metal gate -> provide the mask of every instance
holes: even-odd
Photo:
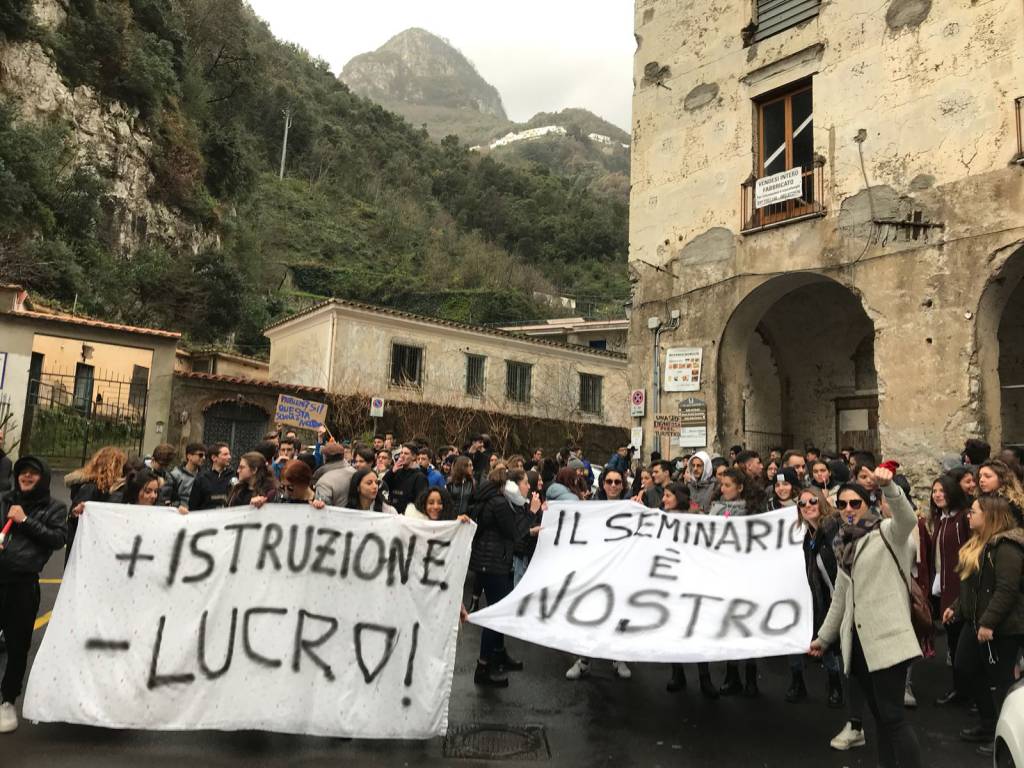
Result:
[[[22,452],[44,457],[54,468],[71,468],[84,465],[92,453],[104,446],[114,446],[122,449],[130,456],[142,456],[148,386],[148,381],[136,377],[123,379],[114,377],[96,378],[91,366],[80,365],[74,374],[60,371],[40,371],[37,376],[30,379],[22,437]]]
[[[204,413],[203,443],[208,446],[217,442],[227,443],[230,448],[234,462],[244,453],[253,450],[261,441],[268,428],[269,415],[259,407],[245,403],[223,402],[210,406]]]

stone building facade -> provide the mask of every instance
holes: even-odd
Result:
[[[402,408],[417,404],[465,413],[498,414],[516,423],[522,444],[529,445],[531,440],[554,440],[554,434],[568,424],[579,426],[577,440],[604,452],[627,440],[628,411],[627,360],[624,354],[603,349],[560,343],[495,328],[466,325],[332,298],[272,325],[264,331],[271,343],[269,377],[301,386],[323,388],[335,398],[353,398],[364,409],[373,395]],[[410,430],[411,411],[395,424],[403,431]],[[544,448],[557,447],[546,442]]]
[[[631,385],[650,386],[655,361],[651,318],[659,317],[660,366],[668,347],[689,346],[703,349],[703,374],[698,393],[661,393],[661,412],[673,412],[682,398],[694,395],[707,403],[709,443],[720,451],[740,442],[762,450],[770,446],[870,447],[905,463],[921,483],[935,473],[939,454],[958,451],[967,436],[983,436],[995,445],[1024,442],[1024,168],[1021,164],[1020,113],[1024,84],[1024,8],[1018,0],[937,4],[921,0],[818,2],[811,0],[722,0],[713,4],[668,0],[636,1],[630,256],[633,289],[630,336]],[[796,196],[770,205],[768,183]]]

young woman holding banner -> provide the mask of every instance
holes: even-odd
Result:
[[[375,471],[368,468],[365,468],[356,472],[351,479],[349,493],[346,507],[350,509],[367,510],[391,514],[397,514],[397,510],[392,506],[384,501],[380,482]]]
[[[700,508],[691,502],[689,487],[679,482],[671,482],[665,487],[662,497],[662,511],[676,513],[701,512]],[[710,675],[710,665],[706,663],[698,663],[698,670],[700,690],[705,697],[711,699],[717,699],[720,694],[712,683]],[[672,663],[671,668],[671,675],[666,687],[666,691],[675,693],[686,688],[685,668],[682,664]]]
[[[277,489],[270,466],[261,453],[254,451],[246,453],[240,458],[237,473],[238,482],[231,488],[228,497],[228,506],[246,506],[251,504],[257,508],[264,504],[275,500]]]
[[[596,501],[620,501],[626,497],[625,474],[618,469],[606,468],[599,478],[598,490],[596,496]],[[577,680],[589,674],[590,670],[591,658],[578,657],[565,674],[566,679]],[[631,679],[632,673],[627,664],[620,661],[611,661],[612,669],[620,679]]]
[[[844,521],[834,547],[838,566],[837,579],[832,603],[824,622],[808,651],[812,656],[821,657],[826,649],[840,642],[846,672],[857,679],[878,726],[878,761],[880,765],[899,765],[903,768],[918,768],[922,765],[920,749],[915,732],[905,717],[903,699],[907,668],[912,661],[921,656],[921,650],[911,618],[911,586],[905,574],[910,572],[914,556],[910,539],[917,525],[917,516],[903,492],[894,484],[892,470],[880,466],[873,471],[874,486],[880,490],[892,515],[885,520],[873,504],[871,492],[859,484],[845,484],[839,490],[836,506]]]

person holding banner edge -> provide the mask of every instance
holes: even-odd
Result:
[[[21,694],[36,616],[40,601],[39,576],[53,552],[63,547],[67,537],[67,505],[50,497],[50,470],[44,461],[31,455],[20,457],[13,467],[14,488],[0,497],[0,520],[4,521],[5,538],[0,546],[0,630],[6,638],[7,650],[6,668],[0,686],[0,733],[11,733],[19,727],[15,703]]]
[[[873,472],[874,483],[888,503],[891,517],[885,519],[873,505],[870,491],[855,483],[844,484],[839,490],[836,506],[845,519],[835,545],[835,552],[839,568],[833,600],[825,620],[809,649],[809,654],[820,658],[828,647],[840,641],[845,670],[858,680],[878,728],[878,757],[880,765],[916,768],[922,765],[918,739],[904,713],[903,698],[907,666],[922,654],[911,619],[910,584],[905,577],[913,561],[910,537],[917,525],[917,516],[901,490],[893,484],[893,472],[885,467],[878,467]],[[892,588],[897,581],[902,582],[899,589]]]

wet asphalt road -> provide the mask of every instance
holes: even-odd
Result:
[[[480,629],[465,624],[460,637],[449,719],[452,727],[472,723],[544,726],[550,754],[545,763],[560,766],[760,766],[786,768],[875,767],[873,723],[867,722],[868,747],[842,753],[829,749],[828,741],[843,725],[845,713],[825,707],[825,678],[820,668],[808,668],[809,699],[793,706],[782,701],[789,677],[785,658],[761,662],[761,697],[753,700],[738,698],[704,701],[696,687],[696,668],[688,667],[690,688],[679,694],[666,693],[667,666],[634,664],[632,680],[615,679],[608,663],[594,662],[591,677],[573,683],[563,678],[572,659],[565,654],[509,639],[509,651],[526,662],[526,670],[513,674],[510,688],[496,691],[476,689],[472,680]],[[274,766],[463,766],[467,768],[523,764],[519,761],[486,761],[444,758],[441,738],[420,742],[351,741],[250,732],[155,732],[117,731],[81,726],[25,723],[13,734],[0,737],[1,768],[87,766],[99,768],[183,766],[240,766],[267,768]],[[958,729],[975,722],[965,707],[939,708],[932,701],[948,687],[951,672],[945,664],[944,639],[938,638],[938,656],[915,666],[915,687],[921,707],[909,715],[921,741],[925,766],[966,768],[992,765],[956,737]],[[59,585],[44,583],[41,616],[51,610]],[[58,552],[50,561],[43,578],[59,579],[64,559]],[[45,631],[45,626],[35,632],[34,653]],[[723,665],[713,665],[713,676],[720,681]]]

